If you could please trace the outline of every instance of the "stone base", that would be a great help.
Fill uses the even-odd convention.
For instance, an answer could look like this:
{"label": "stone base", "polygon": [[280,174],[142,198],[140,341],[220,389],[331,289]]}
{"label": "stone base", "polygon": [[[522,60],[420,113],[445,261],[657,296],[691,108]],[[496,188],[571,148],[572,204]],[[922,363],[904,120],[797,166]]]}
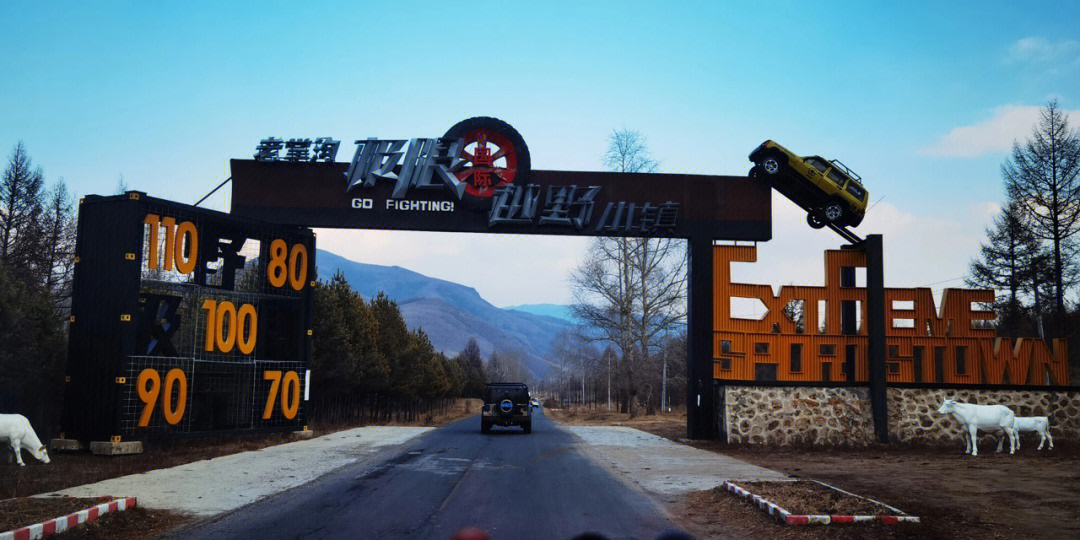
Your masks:
{"label": "stone base", "polygon": [[143,445],[141,441],[130,441],[117,443],[101,441],[92,441],[89,446],[91,453],[97,455],[116,455],[139,454],[143,453]]}
{"label": "stone base", "polygon": [[49,446],[51,450],[58,451],[75,451],[82,450],[84,447],[80,441],[73,439],[52,439]]}
{"label": "stone base", "polygon": [[313,438],[313,430],[304,429],[306,430],[294,431],[289,434],[289,438],[295,440],[305,440]]}

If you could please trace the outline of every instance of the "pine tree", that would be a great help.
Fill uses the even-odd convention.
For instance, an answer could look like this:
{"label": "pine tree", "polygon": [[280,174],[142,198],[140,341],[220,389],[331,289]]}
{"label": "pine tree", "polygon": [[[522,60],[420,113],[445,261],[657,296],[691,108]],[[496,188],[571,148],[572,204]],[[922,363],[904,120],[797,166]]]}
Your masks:
{"label": "pine tree", "polygon": [[39,225],[44,211],[43,190],[43,173],[40,167],[35,169],[23,143],[19,142],[12,152],[0,183],[0,261],[6,265],[11,277],[29,284],[43,282],[39,258],[43,242]]}
{"label": "pine tree", "polygon": [[[971,274],[965,282],[971,287],[990,289],[1005,293],[996,297],[995,308],[999,314],[998,331],[1000,335],[1016,336],[1025,333],[1023,317],[1024,307],[1020,296],[1026,291],[1032,291],[1038,296],[1036,275],[1034,271],[1036,258],[1044,254],[1044,250],[1024,221],[1023,208],[1014,201],[1005,207],[986,230],[987,242],[981,245],[979,253],[970,263]],[[1037,312],[1040,306],[1036,303],[1033,307]]]}
{"label": "pine tree", "polygon": [[1075,131],[1070,131],[1066,114],[1058,106],[1056,101],[1052,101],[1043,109],[1041,120],[1033,130],[1032,136],[1023,146],[1014,142],[1012,157],[1003,164],[1002,171],[1009,197],[1021,206],[1035,236],[1050,243],[1053,266],[1055,319],[1058,333],[1064,331],[1066,279],[1076,262],[1069,257],[1070,240],[1080,228],[1080,139]]}

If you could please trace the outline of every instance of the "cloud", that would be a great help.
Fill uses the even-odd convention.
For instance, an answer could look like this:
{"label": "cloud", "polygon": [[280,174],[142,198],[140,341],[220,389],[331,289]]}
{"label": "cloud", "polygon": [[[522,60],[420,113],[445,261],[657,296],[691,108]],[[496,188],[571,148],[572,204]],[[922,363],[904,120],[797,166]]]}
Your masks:
{"label": "cloud", "polygon": [[[920,150],[920,154],[939,157],[957,157],[970,158],[992,153],[1009,152],[1014,141],[1027,139],[1033,128],[1041,119],[1042,106],[1004,105],[996,108],[991,118],[969,126],[962,126],[953,129],[934,143]],[[1076,125],[1080,118],[1080,110],[1064,111],[1069,116],[1071,125]]]}
{"label": "cloud", "polygon": [[1032,36],[1023,38],[1012,44],[1008,49],[1007,60],[1013,62],[1049,63],[1075,55],[1080,49],[1080,42],[1073,40],[1063,40],[1054,44],[1045,38]]}
{"label": "cloud", "polygon": [[[922,215],[904,211],[885,201],[875,205],[855,232],[861,236],[882,233],[884,246],[885,287],[902,287],[929,286],[933,289],[965,287],[962,277],[967,275],[969,262],[985,239],[984,229],[997,213],[999,206],[993,202],[977,202],[958,207],[955,215],[943,216]],[[844,242],[828,229],[814,230],[807,225],[805,219],[806,212],[773,192],[773,240],[758,244],[758,263],[732,265],[732,279],[736,282],[778,286],[784,284],[820,286],[824,283],[824,249],[839,249]]]}

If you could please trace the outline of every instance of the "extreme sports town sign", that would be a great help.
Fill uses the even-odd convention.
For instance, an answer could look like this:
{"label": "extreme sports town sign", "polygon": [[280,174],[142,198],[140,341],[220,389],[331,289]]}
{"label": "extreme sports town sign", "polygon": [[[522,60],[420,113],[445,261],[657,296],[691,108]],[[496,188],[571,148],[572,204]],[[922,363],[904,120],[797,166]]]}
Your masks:
{"label": "extreme sports town sign", "polygon": [[340,142],[330,139],[263,139],[250,160],[232,160],[232,214],[276,223],[320,227],[604,236],[652,236],[689,237],[694,229],[707,231],[716,239],[765,241],[771,238],[771,211],[768,187],[744,177],[530,170],[530,155],[524,140],[512,126],[493,118],[479,117],[462,121],[450,128],[443,137],[403,140],[359,139],[350,163],[334,162]]}

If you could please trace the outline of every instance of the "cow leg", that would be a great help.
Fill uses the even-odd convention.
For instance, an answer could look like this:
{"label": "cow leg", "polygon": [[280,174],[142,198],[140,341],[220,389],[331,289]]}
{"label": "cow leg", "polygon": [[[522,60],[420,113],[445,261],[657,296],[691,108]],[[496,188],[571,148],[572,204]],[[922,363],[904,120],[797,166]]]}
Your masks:
{"label": "cow leg", "polygon": [[963,439],[965,443],[965,448],[964,453],[966,455],[971,453],[971,442],[966,432],[966,426],[961,433]]}
{"label": "cow leg", "polygon": [[999,434],[1000,433],[995,432],[994,435],[997,440],[997,447],[995,451],[996,453],[1000,453],[1002,451],[1003,443],[1005,439],[1005,435],[1003,432]]}
{"label": "cow leg", "polygon": [[1042,433],[1044,433],[1049,443],[1049,447],[1048,448],[1052,450],[1053,448],[1053,443],[1051,434],[1049,432],[1048,428]]}
{"label": "cow leg", "polygon": [[1010,455],[1014,454],[1016,450],[1018,441],[1018,431],[1011,427],[1006,429],[1010,439]]}
{"label": "cow leg", "polygon": [[19,466],[25,466],[21,456],[21,441],[17,441],[13,439],[9,441],[11,448],[15,455],[16,461]]}
{"label": "cow leg", "polygon": [[971,454],[973,457],[978,455],[977,444],[977,427],[973,424],[968,426],[968,436],[970,440],[971,448]]}

